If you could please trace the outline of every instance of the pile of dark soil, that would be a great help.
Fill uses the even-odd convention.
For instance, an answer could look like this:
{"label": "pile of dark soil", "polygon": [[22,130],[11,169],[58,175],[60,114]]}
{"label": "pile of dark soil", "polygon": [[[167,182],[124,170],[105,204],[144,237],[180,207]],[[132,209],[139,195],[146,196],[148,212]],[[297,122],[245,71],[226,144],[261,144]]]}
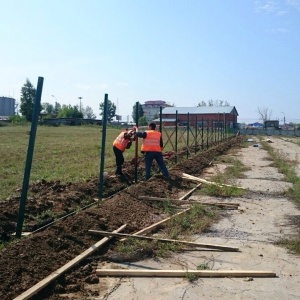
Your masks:
{"label": "pile of dark soil", "polygon": [[[34,234],[15,241],[11,235],[15,230],[19,204],[19,197],[13,197],[0,203],[0,230],[3,240],[11,240],[0,252],[0,264],[1,268],[0,277],[0,299],[12,299],[20,294],[68,262],[102,238],[87,233],[91,229],[112,231],[127,223],[124,233],[133,233],[167,217],[165,213],[155,205],[139,200],[138,196],[147,196],[177,198],[196,185],[181,178],[183,173],[199,176],[211,161],[231,148],[240,144],[242,140],[240,137],[235,137],[202,153],[197,156],[178,164],[169,170],[172,180],[166,180],[160,175],[156,175],[146,182],[142,181],[136,184],[131,184],[134,177],[133,168],[130,164],[125,170],[127,180],[112,176],[108,176],[104,180],[103,199],[99,205],[94,200],[98,193],[98,180],[95,179],[82,183],[64,185],[59,182],[48,182],[42,181],[31,185],[27,205],[24,225],[26,230],[36,230]],[[87,292],[83,287],[85,283],[99,282],[94,272],[98,260],[104,259],[106,253],[115,246],[111,243],[98,251],[52,283],[31,299],[61,299],[58,295],[63,293],[82,292],[82,299],[88,297]],[[74,213],[57,221],[57,217],[64,216],[70,212]],[[51,225],[39,230],[41,225],[48,224],[52,221]],[[139,179],[143,178],[143,168],[139,172]],[[83,206],[87,207],[81,210]]]}

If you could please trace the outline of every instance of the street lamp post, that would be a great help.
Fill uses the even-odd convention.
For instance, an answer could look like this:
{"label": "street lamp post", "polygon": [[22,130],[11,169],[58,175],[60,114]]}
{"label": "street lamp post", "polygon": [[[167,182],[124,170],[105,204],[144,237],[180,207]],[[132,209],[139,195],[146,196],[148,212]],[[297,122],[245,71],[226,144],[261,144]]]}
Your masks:
{"label": "street lamp post", "polygon": [[285,126],[285,121],[286,123],[285,119],[286,121],[285,114],[284,112],[281,112],[284,116],[283,122],[284,120],[284,124]]}
{"label": "street lamp post", "polygon": [[54,112],[56,115],[58,114],[58,110],[57,109],[58,103],[57,99],[55,95],[53,95],[51,96],[55,98]]}
{"label": "street lamp post", "polygon": [[80,102],[80,107],[79,105],[80,111],[81,113],[81,99],[84,97],[78,97],[78,98]]}

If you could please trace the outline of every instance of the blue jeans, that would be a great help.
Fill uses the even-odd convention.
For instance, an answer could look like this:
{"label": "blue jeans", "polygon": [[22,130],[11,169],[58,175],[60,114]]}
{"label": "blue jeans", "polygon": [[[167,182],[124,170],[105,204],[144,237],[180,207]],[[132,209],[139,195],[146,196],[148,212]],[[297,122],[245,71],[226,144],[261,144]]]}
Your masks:
{"label": "blue jeans", "polygon": [[150,178],[152,162],[155,159],[164,177],[168,178],[169,177],[169,173],[167,169],[161,152],[145,152],[145,177],[147,181]]}

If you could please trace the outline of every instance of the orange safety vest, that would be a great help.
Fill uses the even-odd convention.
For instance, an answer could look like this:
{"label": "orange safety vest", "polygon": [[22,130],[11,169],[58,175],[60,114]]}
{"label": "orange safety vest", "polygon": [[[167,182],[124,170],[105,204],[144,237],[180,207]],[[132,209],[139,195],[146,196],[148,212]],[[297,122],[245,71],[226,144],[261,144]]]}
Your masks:
{"label": "orange safety vest", "polygon": [[162,150],[161,146],[160,145],[161,133],[157,131],[153,130],[146,130],[147,135],[145,139],[143,139],[141,150],[143,152],[161,152]]}
{"label": "orange safety vest", "polygon": [[122,132],[121,132],[118,137],[114,140],[113,145],[114,146],[123,152],[124,150],[125,152],[126,147],[130,141],[130,140],[125,139],[124,137],[124,133],[128,132],[126,131]]}

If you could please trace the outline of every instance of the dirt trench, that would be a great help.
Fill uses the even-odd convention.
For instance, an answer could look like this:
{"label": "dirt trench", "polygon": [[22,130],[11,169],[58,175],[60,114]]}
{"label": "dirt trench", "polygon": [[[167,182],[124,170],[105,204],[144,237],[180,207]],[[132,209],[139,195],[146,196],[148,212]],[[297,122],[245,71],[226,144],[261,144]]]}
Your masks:
{"label": "dirt trench", "polygon": [[[125,180],[111,176],[104,178],[104,198],[108,199],[101,202],[99,206],[93,202],[98,190],[98,179],[91,179],[85,183],[75,184],[71,183],[64,185],[59,182],[38,182],[30,186],[30,191],[26,206],[24,226],[27,230],[35,230],[35,233],[20,240],[13,241],[11,234],[15,231],[19,202],[19,197],[13,196],[0,202],[0,230],[2,241],[9,241],[8,245],[0,251],[0,264],[1,268],[0,277],[0,299],[13,299],[81,253],[100,239],[87,233],[89,229],[94,229],[112,231],[124,224],[128,224],[124,233],[132,233],[150,225],[166,217],[161,210],[150,204],[138,200],[138,195],[176,198],[182,193],[192,188],[195,185],[181,178],[182,172],[197,176],[208,166],[210,162],[233,147],[239,146],[242,141],[242,137],[235,137],[208,150],[197,156],[178,164],[170,169],[171,181],[167,181],[159,175],[152,177],[146,184],[142,181],[137,184],[132,184],[133,168],[129,164],[125,171],[129,180]],[[95,274],[97,260],[102,259],[113,246],[112,242],[59,278],[31,299],[66,299],[62,294],[66,294],[73,299],[86,299],[97,296],[98,291],[86,291],[86,284],[92,284],[99,281]],[[70,216],[55,222],[56,218],[71,213]],[[50,223],[51,225],[39,231],[40,226]],[[140,180],[144,176],[142,166],[139,173]],[[83,206],[87,206],[86,210],[78,210]],[[37,216],[41,218],[37,223]]]}

